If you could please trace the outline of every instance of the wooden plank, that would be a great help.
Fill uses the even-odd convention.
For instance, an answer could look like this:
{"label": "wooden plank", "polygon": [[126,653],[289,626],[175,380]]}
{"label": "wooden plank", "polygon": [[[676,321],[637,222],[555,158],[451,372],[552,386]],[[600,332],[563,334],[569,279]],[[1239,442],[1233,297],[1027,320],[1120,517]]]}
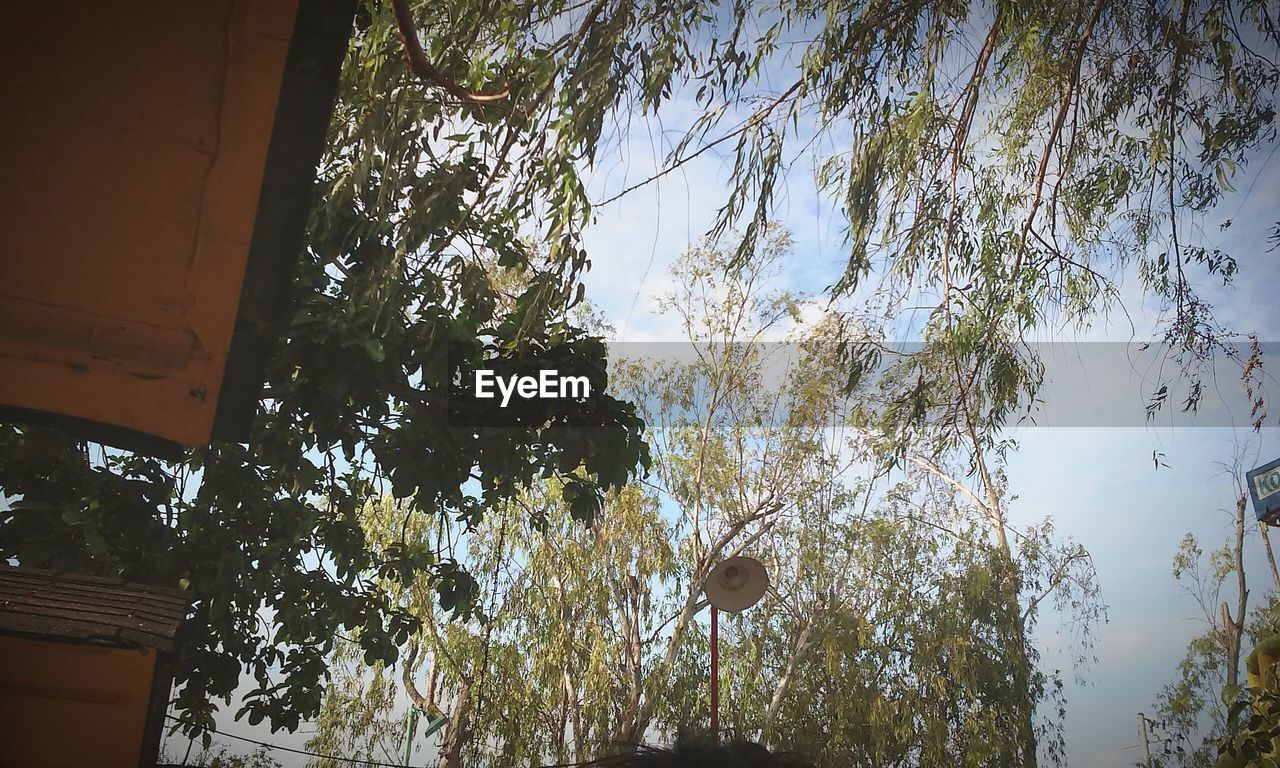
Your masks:
{"label": "wooden plank", "polygon": [[120,627],[143,631],[159,636],[170,636],[176,625],[170,622],[161,622],[120,614],[99,614],[81,611],[70,611],[54,607],[38,605],[23,605],[21,606],[6,606],[0,609],[0,616],[15,615],[69,619],[99,625],[105,627]]}
{"label": "wooden plank", "polygon": [[189,596],[181,590],[126,583],[119,580],[33,569],[4,566],[0,568],[0,631],[44,637],[56,637],[106,643],[144,645],[167,651],[172,650],[174,637],[186,615]]}
{"label": "wooden plank", "polygon": [[97,624],[67,619],[25,616],[21,614],[0,614],[0,631],[44,638],[53,637],[103,642],[113,645],[129,644],[145,646],[168,652],[173,648],[173,640],[121,627],[103,627]]}
{"label": "wooden plank", "polygon": [[125,596],[119,597],[108,594],[96,594],[78,593],[74,594],[58,593],[45,587],[38,590],[32,589],[6,590],[0,586],[0,610],[6,604],[20,605],[24,604],[57,605],[72,609],[79,609],[91,612],[101,610],[144,614],[160,620],[181,621],[185,616],[185,606],[156,606],[153,602],[137,596]]}
{"label": "wooden plank", "polygon": [[79,584],[83,585],[111,587],[119,591],[141,594],[162,599],[167,599],[183,602],[187,600],[187,593],[175,587],[166,587],[140,584],[128,582],[119,579],[43,569],[11,566],[0,566],[0,581],[9,580],[43,583],[55,582],[69,586]]}
{"label": "wooden plank", "polygon": [[114,606],[93,606],[81,604],[69,604],[58,601],[33,602],[29,601],[7,601],[0,598],[0,612],[27,612],[51,610],[68,614],[96,618],[102,621],[142,621],[157,627],[157,631],[173,634],[182,621],[183,617],[172,615],[159,615],[143,610],[136,610]]}
{"label": "wooden plank", "polygon": [[158,600],[144,594],[119,592],[99,587],[91,590],[81,588],[61,589],[49,584],[31,584],[27,583],[17,584],[0,582],[0,595],[14,599],[27,595],[33,596],[39,599],[47,599],[46,596],[56,596],[73,601],[107,601],[123,605],[132,604],[143,604],[162,612],[181,612],[187,601]]}

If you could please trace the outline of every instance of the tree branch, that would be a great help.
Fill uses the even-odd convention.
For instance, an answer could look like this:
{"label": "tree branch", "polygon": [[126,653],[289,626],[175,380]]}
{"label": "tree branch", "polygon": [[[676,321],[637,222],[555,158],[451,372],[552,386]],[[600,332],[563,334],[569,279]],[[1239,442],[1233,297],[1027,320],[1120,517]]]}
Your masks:
{"label": "tree branch", "polygon": [[426,56],[417,35],[417,28],[408,5],[408,0],[392,0],[399,35],[403,44],[406,59],[412,72],[424,81],[437,86],[464,102],[472,104],[485,105],[506,100],[511,92],[505,86],[500,93],[484,94],[472,92],[452,81],[432,65]]}

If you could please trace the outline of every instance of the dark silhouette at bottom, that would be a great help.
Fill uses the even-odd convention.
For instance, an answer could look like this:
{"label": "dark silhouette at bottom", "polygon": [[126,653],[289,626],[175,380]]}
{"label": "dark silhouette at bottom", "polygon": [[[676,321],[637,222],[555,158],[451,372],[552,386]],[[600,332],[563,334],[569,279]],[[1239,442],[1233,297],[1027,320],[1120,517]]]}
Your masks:
{"label": "dark silhouette at bottom", "polygon": [[754,742],[743,740],[721,743],[709,738],[682,736],[670,747],[658,747],[637,745],[625,751],[580,764],[581,768],[812,768],[812,764],[800,755],[789,752],[773,752]]}

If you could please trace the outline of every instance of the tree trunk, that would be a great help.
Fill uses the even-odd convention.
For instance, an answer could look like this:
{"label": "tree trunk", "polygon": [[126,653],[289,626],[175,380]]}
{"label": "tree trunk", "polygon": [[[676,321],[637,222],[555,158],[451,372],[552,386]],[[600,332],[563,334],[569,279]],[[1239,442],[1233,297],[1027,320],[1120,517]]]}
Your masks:
{"label": "tree trunk", "polygon": [[973,490],[928,460],[908,454],[907,459],[938,477],[969,498],[983,514],[992,528],[1001,557],[1001,566],[1005,572],[998,577],[1009,610],[1008,645],[1015,687],[1019,693],[1022,712],[1017,713],[1017,728],[1022,768],[1034,768],[1038,765],[1037,744],[1034,723],[1035,702],[1030,689],[1031,661],[1026,648],[1025,621],[1020,599],[1021,586],[1008,537],[1001,499],[996,485],[986,463],[981,442],[970,421],[968,434],[973,452],[973,458],[985,491],[986,499],[980,498]]}
{"label": "tree trunk", "polygon": [[1226,656],[1227,685],[1234,685],[1238,683],[1240,658],[1246,618],[1248,594],[1246,575],[1244,570],[1243,551],[1245,536],[1245,514],[1247,501],[1245,494],[1240,494],[1237,500],[1236,523],[1234,554],[1238,594],[1236,615],[1234,620],[1227,604],[1223,603],[1221,607],[1224,626],[1224,648]]}
{"label": "tree trunk", "polygon": [[1263,542],[1264,547],[1267,560],[1273,580],[1273,587],[1280,592],[1280,571],[1278,571],[1269,536],[1269,525],[1259,522],[1258,527],[1260,536]]}
{"label": "tree trunk", "polygon": [[794,649],[778,682],[764,715],[764,723],[760,737],[760,743],[766,747],[772,734],[772,725],[778,709],[786,695],[799,663],[810,645],[811,632],[814,624],[815,613],[811,612],[808,617],[800,633]]}
{"label": "tree trunk", "polygon": [[453,706],[453,711],[442,738],[441,753],[441,767],[446,768],[463,768],[463,750],[470,736],[471,687],[465,682],[459,682]]}
{"label": "tree trunk", "polygon": [[1026,647],[1026,627],[1019,598],[1019,585],[1011,558],[1004,563],[1009,572],[1006,578],[1010,615],[1010,654],[1012,658],[1013,676],[1022,711],[1017,714],[1018,720],[1019,743],[1022,755],[1021,768],[1035,768],[1038,764],[1038,744],[1034,726],[1035,702],[1030,687],[1032,663]]}
{"label": "tree trunk", "polygon": [[572,694],[568,672],[566,669],[562,674],[561,697],[561,703],[557,729],[553,741],[556,751],[556,763],[566,763],[565,747],[569,716],[569,701]]}
{"label": "tree trunk", "polygon": [[416,707],[420,712],[432,717],[443,717],[446,713],[436,704],[436,688],[440,669],[431,661],[428,676],[428,690],[425,696],[421,694],[413,680],[414,665],[420,649],[420,640],[416,635],[409,642],[401,672],[402,686],[408,697],[412,706]]}
{"label": "tree trunk", "polygon": [[586,754],[586,737],[582,720],[582,705],[575,685],[567,668],[564,672],[565,684],[571,700],[571,722],[573,730],[573,753],[575,762],[581,763],[587,760]]}
{"label": "tree trunk", "polygon": [[970,426],[975,461],[987,495],[987,517],[993,526],[1006,573],[1000,581],[1003,585],[1010,612],[1010,629],[1009,646],[1012,658],[1013,677],[1022,710],[1017,716],[1018,740],[1022,756],[1020,765],[1024,768],[1035,768],[1038,764],[1038,744],[1034,726],[1035,701],[1030,688],[1032,662],[1026,647],[1026,626],[1020,600],[1021,585],[1008,537],[1001,498],[986,463],[978,437]]}
{"label": "tree trunk", "polygon": [[614,592],[618,607],[618,624],[621,630],[627,687],[613,741],[631,743],[638,742],[643,735],[643,731],[637,732],[639,720],[642,712],[643,682],[643,651],[640,633],[639,605],[640,599],[640,584],[634,575],[626,577],[625,583],[615,583]]}

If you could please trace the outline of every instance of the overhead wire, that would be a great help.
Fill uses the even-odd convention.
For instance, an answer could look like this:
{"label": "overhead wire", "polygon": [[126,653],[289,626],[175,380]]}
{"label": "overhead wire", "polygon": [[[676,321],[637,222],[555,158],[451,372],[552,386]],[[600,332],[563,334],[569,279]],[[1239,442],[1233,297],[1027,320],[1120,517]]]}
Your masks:
{"label": "overhead wire", "polygon": [[[208,731],[225,737],[242,741],[263,747],[269,750],[278,751],[335,761],[339,763],[355,764],[377,768],[411,768],[402,763],[391,763],[318,753],[300,749],[278,745],[247,737],[220,731],[214,728],[209,728]],[[181,722],[180,718],[166,713],[165,717],[176,722]]]}

